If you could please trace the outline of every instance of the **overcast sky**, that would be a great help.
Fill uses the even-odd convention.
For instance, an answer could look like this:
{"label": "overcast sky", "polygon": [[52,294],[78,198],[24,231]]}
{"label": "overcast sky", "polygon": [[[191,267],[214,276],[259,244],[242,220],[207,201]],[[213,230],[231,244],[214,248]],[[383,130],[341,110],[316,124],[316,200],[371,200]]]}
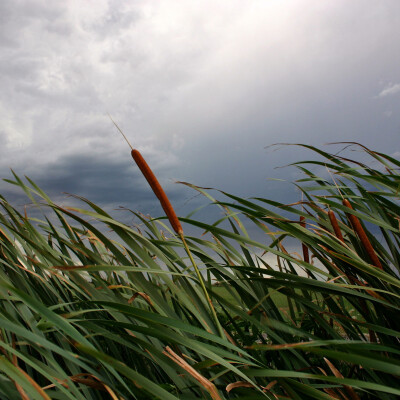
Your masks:
{"label": "overcast sky", "polygon": [[[182,180],[205,186],[217,187],[243,196],[262,195],[277,199],[293,188],[289,185],[279,192],[267,178],[281,176],[274,168],[311,155],[288,147],[275,152],[264,147],[277,142],[298,142],[319,145],[334,141],[358,141],[377,150],[400,155],[400,0],[384,0],[280,1],[276,0],[176,1],[92,0],[86,1],[0,0],[0,176],[9,177],[11,167],[19,174],[30,176],[57,199],[63,191],[85,196],[109,209],[121,205],[145,212],[158,213],[154,198],[130,157],[129,148],[112,124],[107,113],[113,116],[134,146],[139,149],[152,167],[176,206],[178,213],[192,195],[173,182]],[[290,182],[294,176],[288,169],[285,175]],[[2,193],[10,192],[3,182],[0,187]]]}

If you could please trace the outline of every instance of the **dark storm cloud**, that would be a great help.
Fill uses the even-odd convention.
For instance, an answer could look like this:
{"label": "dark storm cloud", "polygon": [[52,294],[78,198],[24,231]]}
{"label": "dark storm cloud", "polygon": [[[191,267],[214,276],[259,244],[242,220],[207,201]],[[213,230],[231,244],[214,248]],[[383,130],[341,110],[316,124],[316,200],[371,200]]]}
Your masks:
{"label": "dark storm cloud", "polygon": [[[49,163],[46,168],[33,174],[30,178],[54,200],[60,202],[68,201],[68,194],[89,198],[93,202],[101,204],[107,209],[122,206],[136,210],[143,209],[158,211],[158,201],[137,166],[124,157],[112,162],[108,160],[103,161],[95,157],[89,156],[72,156],[62,158],[55,163]],[[171,200],[176,200],[182,193],[182,188],[164,179],[160,178],[167,191]],[[5,183],[1,183],[4,194],[11,188]],[[11,194],[16,195],[15,189]]]}

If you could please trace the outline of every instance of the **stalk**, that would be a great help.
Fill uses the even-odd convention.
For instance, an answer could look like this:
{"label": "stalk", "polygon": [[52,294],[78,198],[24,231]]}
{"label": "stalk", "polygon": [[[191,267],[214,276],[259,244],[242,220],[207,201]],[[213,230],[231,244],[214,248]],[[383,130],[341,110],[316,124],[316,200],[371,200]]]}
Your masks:
{"label": "stalk", "polygon": [[173,207],[158,180],[145,160],[139,151],[134,148],[131,152],[132,157],[136,163],[149,184],[154,193],[159,200],[162,207],[173,229],[177,233],[181,240],[193,266],[211,311],[214,320],[219,333],[224,337],[224,333],[220,324],[214,307],[205,285],[203,278],[193,257],[188,246],[184,236],[183,229]]}
{"label": "stalk", "polygon": [[219,321],[214,307],[211,299],[209,296],[207,289],[205,285],[204,280],[196,263],[188,246],[183,233],[182,231],[179,235],[182,242],[191,262],[195,270],[197,276],[199,280],[200,284],[205,296],[208,303],[215,323],[217,327],[218,331],[222,338],[225,338],[225,335],[221,325]]}
{"label": "stalk", "polygon": [[[303,259],[306,263],[310,263],[309,252],[308,247],[303,243],[302,242]],[[300,216],[300,223],[301,227],[305,228],[306,227],[305,218],[304,216]]]}
{"label": "stalk", "polygon": [[123,136],[131,148],[131,156],[137,165],[150,186],[153,192],[159,200],[162,207],[173,229],[177,233],[181,240],[192,264],[194,268],[207,302],[209,306],[218,331],[222,338],[225,338],[225,334],[219,321],[214,307],[205,285],[204,280],[186,242],[183,232],[183,229],[171,203],[170,202],[168,197],[164,191],[157,178],[139,151],[132,146],[122,131],[110,116],[110,118],[116,127]]}

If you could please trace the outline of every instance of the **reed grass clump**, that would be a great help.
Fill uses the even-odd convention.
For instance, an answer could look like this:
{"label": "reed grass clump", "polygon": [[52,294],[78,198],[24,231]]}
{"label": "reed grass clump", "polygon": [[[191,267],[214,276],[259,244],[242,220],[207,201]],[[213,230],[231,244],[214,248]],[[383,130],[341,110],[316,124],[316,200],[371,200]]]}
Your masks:
{"label": "reed grass clump", "polygon": [[[145,228],[139,230],[118,220],[90,201],[81,198],[85,208],[68,208],[57,205],[31,180],[24,181],[16,175],[8,182],[21,188],[34,203],[47,210],[41,220],[0,198],[0,398],[5,400],[26,399],[73,399],[86,400],[109,399],[243,399],[394,399],[400,397],[400,322],[397,316],[400,310],[400,245],[399,161],[388,155],[359,146],[371,159],[370,165],[331,154],[315,147],[302,145],[323,158],[294,164],[305,174],[297,183],[302,193],[303,202],[289,205],[265,198],[244,198],[221,192],[216,199],[210,191],[188,184],[223,210],[226,217],[211,225],[193,217],[177,217],[164,192],[140,153],[132,150],[132,156],[161,203],[172,229],[163,224],[162,218],[148,219],[135,212],[137,219]],[[313,166],[328,168],[334,180],[316,175]],[[198,231],[198,235],[184,235],[182,225]],[[113,239],[106,233],[112,230]]]}

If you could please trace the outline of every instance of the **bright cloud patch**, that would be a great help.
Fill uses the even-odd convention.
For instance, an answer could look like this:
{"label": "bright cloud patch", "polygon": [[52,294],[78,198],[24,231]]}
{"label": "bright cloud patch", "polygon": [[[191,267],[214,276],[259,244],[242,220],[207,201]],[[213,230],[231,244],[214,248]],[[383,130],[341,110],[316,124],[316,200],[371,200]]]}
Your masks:
{"label": "bright cloud patch", "polygon": [[400,92],[400,84],[392,84],[383,90],[379,93],[378,97],[385,97],[391,95],[393,95]]}

